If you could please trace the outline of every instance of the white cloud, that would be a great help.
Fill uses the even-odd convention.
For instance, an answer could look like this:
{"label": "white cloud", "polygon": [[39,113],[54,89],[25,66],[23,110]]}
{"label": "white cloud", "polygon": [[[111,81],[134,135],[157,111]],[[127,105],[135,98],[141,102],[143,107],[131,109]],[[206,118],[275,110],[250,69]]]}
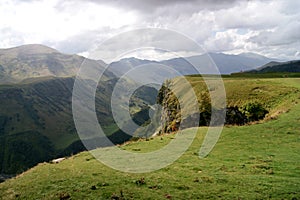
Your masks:
{"label": "white cloud", "polygon": [[[37,1],[5,0],[0,2],[0,19],[5,19],[0,21],[0,49],[28,43],[44,43],[67,53],[83,53],[110,37],[121,32],[135,28],[155,27],[162,28],[168,28],[185,34],[195,40],[209,51],[226,52],[237,52],[250,51],[266,55],[291,59],[299,59],[300,39],[299,35],[300,29],[300,1],[287,0],[269,1],[257,0],[250,1],[218,0],[192,0],[184,1],[156,0],[152,1],[126,0],[107,1],[101,0],[71,0],[67,1],[59,0],[49,1],[45,0]],[[127,40],[120,44],[111,44],[111,51],[117,50],[122,45],[127,45]],[[181,46],[180,41],[174,41],[174,45]],[[144,56],[157,55],[154,51]],[[178,52],[185,52],[186,48],[178,49]],[[156,38],[159,42],[163,42],[164,38]]]}
{"label": "white cloud", "polygon": [[296,43],[300,41],[300,20],[298,21],[292,21],[286,24],[282,24],[275,29],[271,30],[261,31],[258,35],[251,38],[250,39],[250,40],[259,44],[266,45],[276,46],[292,44]]}
{"label": "white cloud", "polygon": [[247,1],[249,2],[244,2],[237,4],[231,8],[220,10],[215,12],[216,20],[217,25],[221,28],[231,29],[242,28],[250,28],[254,30],[264,29],[276,27],[280,23],[288,21],[289,17],[279,11],[281,5],[280,1]]}
{"label": "white cloud", "polygon": [[[104,6],[92,3],[69,2],[61,4],[58,0],[52,1],[42,0],[44,1],[20,2],[13,2],[8,1],[0,3],[0,18],[5,20],[0,20],[0,29],[9,29],[19,33],[23,33],[23,40],[27,43],[40,43],[46,41],[51,41],[55,42],[64,41],[72,37],[83,33],[89,31],[97,30],[104,27],[119,28],[127,24],[129,25],[135,22],[135,16],[133,12],[121,12],[120,9]],[[59,5],[61,9],[58,9]]]}

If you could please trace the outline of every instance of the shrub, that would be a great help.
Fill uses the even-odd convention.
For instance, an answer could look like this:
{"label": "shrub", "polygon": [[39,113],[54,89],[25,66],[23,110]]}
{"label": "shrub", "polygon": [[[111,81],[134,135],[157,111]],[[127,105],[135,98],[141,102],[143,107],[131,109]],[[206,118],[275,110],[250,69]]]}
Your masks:
{"label": "shrub", "polygon": [[262,105],[262,104],[255,102],[250,102],[246,104],[241,108],[241,112],[247,117],[248,121],[255,121],[263,119],[268,112]]}

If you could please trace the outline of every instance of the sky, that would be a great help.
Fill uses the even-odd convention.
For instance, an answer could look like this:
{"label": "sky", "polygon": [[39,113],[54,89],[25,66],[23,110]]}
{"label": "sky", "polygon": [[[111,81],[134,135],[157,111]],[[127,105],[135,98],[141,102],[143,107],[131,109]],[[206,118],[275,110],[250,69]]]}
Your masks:
{"label": "sky", "polygon": [[[169,29],[181,33],[194,40],[209,52],[221,52],[231,54],[236,54],[246,52],[251,52],[274,58],[290,60],[295,59],[300,59],[300,0],[279,0],[275,1],[263,0],[238,0],[143,0],[24,0],[0,0],[0,48],[8,48],[26,44],[43,44],[54,48],[64,53],[86,55],[97,45],[110,38],[125,31],[129,31],[138,28],[156,28]],[[155,56],[163,59],[164,55],[150,51],[149,56]],[[188,55],[191,52],[184,52]]]}

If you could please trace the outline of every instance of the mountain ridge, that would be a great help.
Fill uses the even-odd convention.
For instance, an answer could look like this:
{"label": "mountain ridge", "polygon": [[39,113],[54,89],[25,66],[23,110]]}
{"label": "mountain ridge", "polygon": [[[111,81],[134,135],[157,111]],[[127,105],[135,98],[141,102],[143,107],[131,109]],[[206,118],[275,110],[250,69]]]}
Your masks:
{"label": "mountain ridge", "polygon": [[[215,73],[215,70],[212,70],[207,67],[213,62],[214,62],[221,74],[227,74],[254,69],[258,67],[274,60],[258,54],[251,53],[247,53],[235,55],[234,54],[214,53],[205,53],[207,54],[197,55],[182,58],[178,57],[159,61],[143,59],[132,57],[128,58],[124,58],[114,62],[109,65],[109,69],[113,72],[118,75],[123,74],[132,69],[138,66],[146,64],[154,65],[161,64],[172,68],[182,75],[186,75],[197,74],[201,71],[201,73]],[[190,61],[196,65],[195,67],[190,64]],[[156,73],[160,74],[161,70]]]}
{"label": "mountain ridge", "polygon": [[[29,45],[25,45],[8,49],[0,49],[0,84],[18,83],[25,79],[31,78],[35,78],[48,76],[61,77],[65,77],[76,76],[79,69],[83,63],[90,66],[94,69],[99,69],[103,71],[105,70],[105,66],[100,62],[86,58],[81,56],[75,55],[64,54],[52,48],[43,45],[35,44],[31,44]],[[113,75],[106,72],[106,78]],[[92,71],[87,73],[93,73]]]}
{"label": "mountain ridge", "polygon": [[284,62],[279,62],[273,61],[268,63],[256,69],[245,72],[247,73],[278,73],[282,72],[283,73],[296,73],[300,72],[300,60],[293,60]]}
{"label": "mountain ridge", "polygon": [[7,53],[7,54],[11,53],[9,54],[15,53],[13,54],[22,53],[30,54],[37,53],[60,53],[59,51],[53,48],[49,47],[45,45],[39,44],[27,44],[23,45],[9,48],[1,48],[0,50],[0,54]]}
{"label": "mountain ridge", "polygon": [[[209,53],[182,58],[173,58],[159,61],[135,58],[135,57],[121,59],[107,65],[103,60],[93,60],[74,54],[74,55],[62,53],[50,47],[38,44],[30,44],[6,49],[0,49],[0,83],[15,83],[20,82],[24,79],[48,76],[62,77],[75,76],[82,63],[85,61],[97,68],[103,69],[107,68],[117,75],[121,75],[138,66],[146,64],[155,65],[165,65],[172,68],[177,72],[169,76],[171,77],[178,76],[175,74],[185,75],[198,74],[200,69],[201,73],[210,73],[211,71],[207,67],[212,61],[216,64],[221,74],[228,74],[243,71],[248,71],[268,63],[275,60],[261,55],[249,52],[239,54]],[[196,66],[196,70],[188,61],[192,61]],[[165,72],[161,76],[168,76],[169,72]]]}

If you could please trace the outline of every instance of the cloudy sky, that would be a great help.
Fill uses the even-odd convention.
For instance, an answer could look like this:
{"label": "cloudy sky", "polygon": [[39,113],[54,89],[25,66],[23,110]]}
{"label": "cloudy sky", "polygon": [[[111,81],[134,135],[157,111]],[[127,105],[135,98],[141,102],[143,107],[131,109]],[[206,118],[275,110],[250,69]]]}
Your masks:
{"label": "cloudy sky", "polygon": [[296,0],[260,1],[208,0],[82,0],[0,0],[0,48],[7,48],[27,44],[38,43],[53,47],[64,53],[75,53],[85,55],[91,48],[107,39],[120,33],[138,28],[156,27],[170,29],[184,34],[197,42],[210,52],[238,53],[247,52],[259,53],[266,56],[284,59],[300,59],[300,1]]}

